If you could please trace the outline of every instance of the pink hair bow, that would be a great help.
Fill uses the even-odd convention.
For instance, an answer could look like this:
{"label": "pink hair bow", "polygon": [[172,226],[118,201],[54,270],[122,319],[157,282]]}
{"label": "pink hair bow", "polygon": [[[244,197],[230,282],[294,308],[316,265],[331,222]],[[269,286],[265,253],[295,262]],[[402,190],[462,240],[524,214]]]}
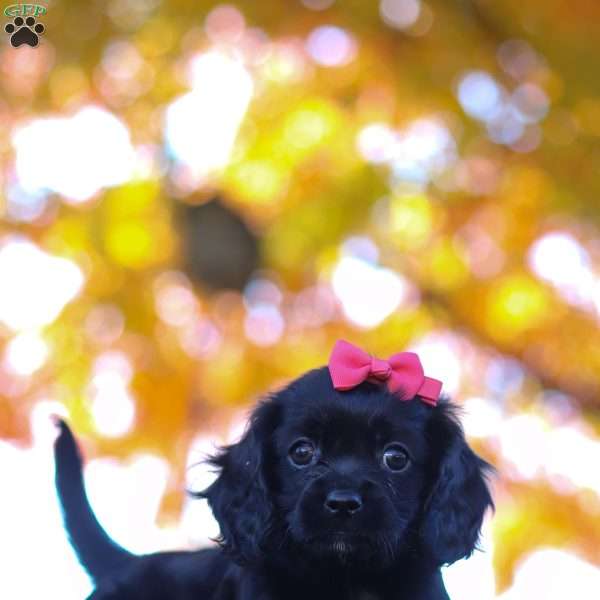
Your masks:
{"label": "pink hair bow", "polygon": [[436,406],[442,387],[442,382],[425,376],[420,360],[417,354],[410,352],[403,352],[395,354],[386,360],[376,358],[368,354],[359,348],[343,340],[338,340],[333,348],[328,365],[334,388],[338,390],[348,390],[355,387],[365,381],[385,381],[390,392],[394,393],[401,392],[403,397],[408,400],[418,395],[428,404]]}

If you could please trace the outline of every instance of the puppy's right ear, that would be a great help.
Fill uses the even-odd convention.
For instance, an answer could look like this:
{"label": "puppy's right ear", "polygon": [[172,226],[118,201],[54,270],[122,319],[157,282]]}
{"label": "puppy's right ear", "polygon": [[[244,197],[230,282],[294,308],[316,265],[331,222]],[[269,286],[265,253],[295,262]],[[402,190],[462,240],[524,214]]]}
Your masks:
{"label": "puppy's right ear", "polygon": [[224,549],[232,554],[240,563],[253,563],[262,555],[262,543],[271,523],[273,508],[269,490],[265,477],[265,448],[278,422],[279,408],[273,401],[266,401],[259,405],[253,412],[246,432],[238,443],[224,448],[209,461],[220,470],[219,476],[213,484],[199,495],[207,499],[219,524],[221,533],[219,541]]}

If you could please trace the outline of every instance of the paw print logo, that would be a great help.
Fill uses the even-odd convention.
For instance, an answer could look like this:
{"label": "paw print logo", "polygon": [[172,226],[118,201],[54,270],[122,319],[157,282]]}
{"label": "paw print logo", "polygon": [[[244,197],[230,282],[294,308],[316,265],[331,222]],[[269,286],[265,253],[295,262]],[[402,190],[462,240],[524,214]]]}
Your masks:
{"label": "paw print logo", "polygon": [[36,23],[36,19],[32,16],[27,17],[24,21],[23,17],[18,16],[13,19],[13,22],[5,25],[5,32],[10,35],[10,42],[13,47],[18,47],[25,44],[35,48],[39,42],[39,35],[43,34],[45,30],[44,24]]}

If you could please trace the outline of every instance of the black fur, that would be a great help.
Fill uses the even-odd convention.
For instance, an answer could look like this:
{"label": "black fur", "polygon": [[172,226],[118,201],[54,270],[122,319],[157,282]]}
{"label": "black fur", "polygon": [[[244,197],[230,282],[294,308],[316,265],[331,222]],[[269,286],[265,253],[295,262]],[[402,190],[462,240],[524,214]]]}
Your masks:
{"label": "black fur", "polygon": [[55,482],[63,514],[65,525],[71,542],[80,560],[95,583],[104,577],[121,570],[135,558],[109,538],[96,519],[88,500],[83,481],[81,457],[75,440],[70,430],[64,421],[56,421],[61,432],[55,443],[56,466]]}
{"label": "black fur", "polygon": [[[97,584],[92,600],[197,600],[330,600],[448,600],[438,568],[470,555],[475,550],[484,513],[493,504],[485,478],[492,468],[473,453],[465,441],[454,407],[445,401],[433,409],[418,398],[403,402],[378,385],[365,383],[347,392],[335,392],[326,368],[311,371],[257,406],[242,439],[218,453],[211,461],[219,469],[219,478],[200,496],[206,497],[221,527],[220,548],[196,552],[164,553],[134,558],[107,538],[92,514],[85,496],[75,444],[65,424],[56,445],[57,481],[67,529],[84,567],[90,572]],[[383,449],[392,442],[404,445],[412,459],[404,472],[392,472],[383,467]],[[363,505],[353,513],[325,508],[325,497],[334,490],[348,490],[359,497]],[[299,468],[287,457],[290,446],[299,438],[312,440],[317,449],[315,463]]]}

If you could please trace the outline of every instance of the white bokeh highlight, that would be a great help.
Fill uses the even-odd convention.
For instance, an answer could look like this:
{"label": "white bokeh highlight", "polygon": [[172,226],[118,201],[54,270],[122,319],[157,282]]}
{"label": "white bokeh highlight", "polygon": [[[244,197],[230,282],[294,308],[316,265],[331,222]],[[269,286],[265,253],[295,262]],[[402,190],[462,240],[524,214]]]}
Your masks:
{"label": "white bokeh highlight", "polygon": [[195,57],[190,66],[190,82],[192,90],[176,99],[167,107],[165,122],[165,136],[169,151],[177,161],[189,169],[193,178],[200,180],[221,169],[228,163],[240,125],[243,119],[253,94],[254,85],[252,77],[241,60],[212,49]]}
{"label": "white bokeh highlight", "polygon": [[418,185],[425,185],[434,177],[440,175],[457,160],[456,142],[448,127],[439,119],[432,117],[414,120],[401,129],[394,129],[385,123],[377,122],[371,123],[362,128],[357,134],[356,145],[358,152],[369,162],[376,164],[387,164],[391,169],[394,182],[406,182]]}
{"label": "white bokeh highlight", "polygon": [[363,328],[371,328],[380,324],[395,311],[408,294],[410,286],[406,280],[393,271],[353,256],[342,256],[333,271],[331,282],[335,294],[341,304],[344,315],[352,323]]}
{"label": "white bokeh highlight", "polygon": [[15,375],[24,376],[29,376],[42,367],[46,361],[49,355],[49,349],[48,345],[38,331],[25,331],[15,337],[7,344],[4,356],[4,364],[7,370]]}
{"label": "white bokeh highlight", "polygon": [[357,44],[353,36],[340,27],[328,25],[315,28],[310,34],[306,42],[306,48],[310,56],[317,64],[327,67],[338,67],[347,64],[353,60],[357,53]]}
{"label": "white bokeh highlight", "polygon": [[64,308],[80,291],[84,282],[83,273],[75,263],[67,259],[49,254],[25,238],[9,238],[0,243],[0,280],[2,284],[2,292],[0,296],[0,321],[15,331],[36,329],[53,322]]}
{"label": "white bokeh highlight", "polygon": [[129,386],[133,373],[133,367],[125,354],[117,351],[111,351],[103,354],[96,359],[88,392],[91,398],[91,412],[96,429],[103,435],[109,437],[119,437],[125,435],[133,425],[135,417],[135,402]]}
{"label": "white bokeh highlight", "polygon": [[596,600],[600,586],[600,568],[589,563],[564,550],[552,548],[545,548],[529,554],[517,567],[514,584],[511,588],[497,598],[497,600],[523,600],[537,598],[548,600],[563,600],[567,598],[573,598],[579,600]]}
{"label": "white bokeh highlight", "polygon": [[589,309],[593,306],[598,287],[598,279],[594,272],[590,255],[578,240],[568,232],[554,231],[543,235],[534,242],[530,248],[527,256],[529,267],[538,277],[551,284],[567,302]]}
{"label": "white bokeh highlight", "polygon": [[34,193],[42,191],[55,192],[76,204],[90,198],[103,188],[121,184],[131,179],[136,167],[136,153],[132,146],[128,129],[120,119],[105,109],[95,106],[86,106],[70,117],[53,117],[36,119],[17,129],[12,140],[16,155],[16,170],[19,182],[26,192]]}

